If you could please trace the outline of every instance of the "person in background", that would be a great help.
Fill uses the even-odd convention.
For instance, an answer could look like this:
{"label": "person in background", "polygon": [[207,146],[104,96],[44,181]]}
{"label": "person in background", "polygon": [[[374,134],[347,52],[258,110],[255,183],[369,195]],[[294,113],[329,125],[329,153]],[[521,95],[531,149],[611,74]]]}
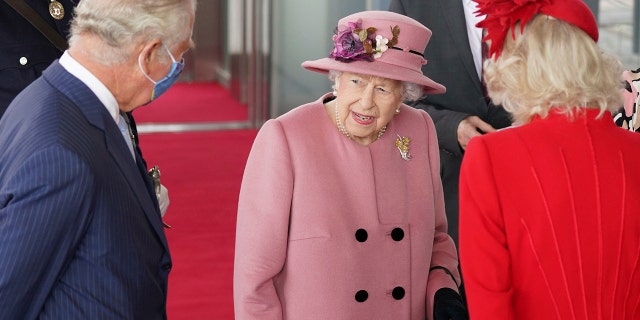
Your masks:
{"label": "person in background", "polygon": [[624,84],[624,89],[622,90],[623,104],[616,114],[614,112],[614,120],[617,126],[633,132],[640,132],[640,119],[638,119],[638,106],[640,103],[640,95],[638,90],[640,89],[640,68],[636,69],[624,70],[622,76]]}
{"label": "person in background", "polygon": [[439,159],[435,128],[427,112],[403,105],[403,100],[418,99],[424,91],[430,94],[444,93],[444,87],[422,74],[421,67],[425,62],[422,53],[431,35],[430,30],[411,18],[385,11],[364,11],[340,19],[333,38],[334,48],[328,58],[305,62],[301,65],[307,70],[329,74],[334,83],[334,91],[265,123],[258,133],[246,165],[239,198],[234,273],[235,319],[415,319],[468,319],[456,287],[460,281],[456,248],[448,233],[439,170]]}
{"label": "person in background", "polygon": [[479,25],[487,30],[486,40],[490,45],[491,59],[485,62],[484,72],[490,98],[510,112],[518,126],[471,139],[462,164],[460,187],[460,258],[471,319],[638,319],[640,307],[640,268],[638,257],[640,250],[640,172],[633,167],[640,157],[640,135],[617,127],[611,116],[622,103],[621,63],[598,46],[598,26],[589,8],[580,0],[499,1],[478,0],[479,13],[487,16]]}
{"label": "person in background", "polygon": [[[17,94],[41,75],[42,71],[61,55],[62,51],[58,48],[44,35],[5,1],[0,1],[0,117]],[[24,3],[30,7],[64,39],[67,39],[69,32],[69,23],[77,1],[71,0],[55,0],[63,8],[59,13],[49,12],[50,1],[25,0]]]}
{"label": "person in background", "polygon": [[133,146],[122,115],[158,97],[176,80],[183,67],[182,55],[190,48],[195,11],[195,0],[82,0],[75,9],[68,50],[14,99],[0,121],[0,257],[0,309],[3,317],[11,319],[166,319],[167,278],[172,264],[153,187],[139,154]]}
{"label": "person in background", "polygon": [[440,95],[427,95],[410,105],[427,111],[435,123],[440,151],[441,176],[444,190],[445,204],[449,226],[448,231],[457,245],[458,241],[458,187],[460,166],[467,144],[471,138],[509,126],[513,123],[507,112],[499,106],[495,106],[487,97],[482,80],[482,30],[474,26],[481,19],[472,14],[476,9],[473,0],[391,0],[389,10],[406,15],[422,23],[432,31],[431,45],[424,50],[424,57],[430,62],[423,66],[423,71],[435,80],[447,87],[447,92]]}

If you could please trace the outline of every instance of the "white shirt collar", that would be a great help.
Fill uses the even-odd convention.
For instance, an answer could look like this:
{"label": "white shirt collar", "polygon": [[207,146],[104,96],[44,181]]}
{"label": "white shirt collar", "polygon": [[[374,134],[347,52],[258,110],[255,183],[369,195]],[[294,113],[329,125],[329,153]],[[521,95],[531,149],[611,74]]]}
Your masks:
{"label": "white shirt collar", "polygon": [[103,83],[87,69],[76,60],[66,51],[65,51],[59,60],[59,62],[66,70],[85,84],[98,98],[113,118],[117,125],[119,121],[121,121],[119,116],[120,110],[116,99]]}
{"label": "white shirt collar", "polygon": [[477,17],[475,13],[477,9],[477,3],[471,0],[462,0],[463,2],[467,31],[468,38],[476,69],[479,78],[482,78],[482,47],[481,43],[482,35],[482,30],[475,25],[486,17],[484,16]]}

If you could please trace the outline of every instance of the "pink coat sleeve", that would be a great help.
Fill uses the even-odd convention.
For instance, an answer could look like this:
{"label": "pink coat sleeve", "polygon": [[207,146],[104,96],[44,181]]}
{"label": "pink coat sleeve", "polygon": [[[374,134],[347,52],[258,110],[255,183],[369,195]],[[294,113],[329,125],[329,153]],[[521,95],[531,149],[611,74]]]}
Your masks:
{"label": "pink coat sleeve", "polygon": [[465,154],[461,169],[459,190],[460,194],[460,249],[461,268],[464,278],[466,295],[471,319],[514,319],[514,312],[512,300],[511,265],[501,208],[497,197],[498,193],[493,176],[494,172],[489,153],[481,138],[471,139]]}
{"label": "pink coat sleeve", "polygon": [[287,141],[279,122],[271,119],[262,127],[255,140],[247,162],[241,187],[238,206],[234,271],[234,298],[235,320],[274,319],[282,319],[282,307],[276,292],[274,282],[283,267],[286,257],[290,207],[293,187],[293,179]]}
{"label": "pink coat sleeve", "polygon": [[453,278],[442,269],[433,269],[429,274],[427,289],[427,299],[426,303],[427,319],[432,319],[434,298],[435,292],[439,289],[446,287],[453,289],[457,292],[460,281],[460,276],[458,270],[458,258],[456,248],[452,238],[447,234],[448,227],[444,204],[444,198],[442,184],[440,177],[440,170],[439,149],[435,127],[431,119],[425,114],[429,129],[428,140],[429,168],[431,172],[434,195],[434,220],[435,228],[432,253],[431,268],[443,267],[450,271],[453,276]]}

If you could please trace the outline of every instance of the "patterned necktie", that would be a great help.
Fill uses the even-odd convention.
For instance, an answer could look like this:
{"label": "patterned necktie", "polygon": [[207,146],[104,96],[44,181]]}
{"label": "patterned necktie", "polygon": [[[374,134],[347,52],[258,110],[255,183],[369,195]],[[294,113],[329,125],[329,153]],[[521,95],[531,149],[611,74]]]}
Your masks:
{"label": "patterned necktie", "polygon": [[119,116],[118,126],[122,135],[126,142],[130,152],[135,162],[135,156],[133,144],[132,139],[128,125],[128,123],[124,117],[122,113],[120,113]]}

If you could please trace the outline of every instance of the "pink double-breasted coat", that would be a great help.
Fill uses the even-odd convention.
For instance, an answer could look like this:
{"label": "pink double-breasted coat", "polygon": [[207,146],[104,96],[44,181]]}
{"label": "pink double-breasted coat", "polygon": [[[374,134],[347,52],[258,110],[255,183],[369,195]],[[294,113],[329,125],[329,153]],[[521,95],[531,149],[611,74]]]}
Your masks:
{"label": "pink double-breasted coat", "polygon": [[[385,134],[369,146],[361,146],[338,132],[324,109],[323,103],[330,93],[312,103],[301,106],[278,118],[265,123],[255,140],[246,166],[239,199],[237,223],[234,281],[235,319],[346,319],[408,319],[423,320],[432,316],[433,297],[436,290],[446,286],[457,290],[455,281],[459,282],[456,248],[448,235],[439,170],[439,153],[434,125],[426,112],[404,105],[388,126]],[[395,144],[397,137],[409,137],[411,160],[404,160]],[[441,269],[429,270],[435,266],[444,267],[452,272],[456,280]]]}

